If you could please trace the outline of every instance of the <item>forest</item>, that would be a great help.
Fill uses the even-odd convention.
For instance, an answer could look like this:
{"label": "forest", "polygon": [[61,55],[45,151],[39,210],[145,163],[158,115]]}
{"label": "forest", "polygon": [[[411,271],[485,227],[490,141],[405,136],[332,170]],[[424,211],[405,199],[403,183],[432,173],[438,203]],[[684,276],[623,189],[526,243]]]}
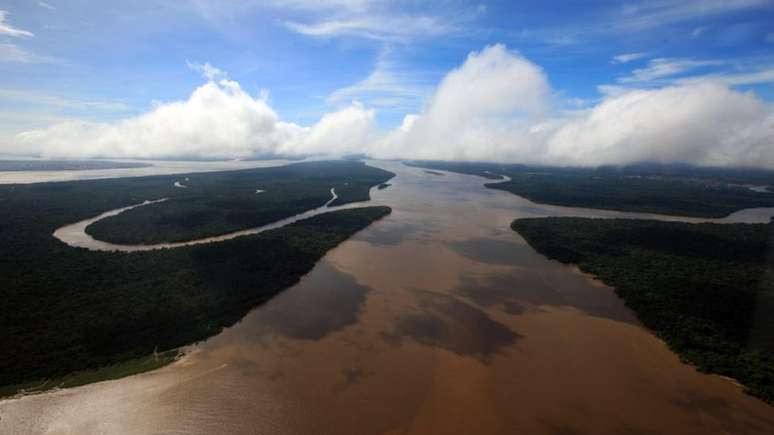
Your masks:
{"label": "forest", "polygon": [[[369,207],[329,212],[268,232],[218,243],[146,252],[97,252],[68,246],[51,236],[56,228],[110,210],[153,198],[178,196],[174,181],[189,178],[193,185],[211,185],[213,194],[228,196],[227,190],[252,189],[254,196],[256,188],[287,185],[295,193],[284,208],[275,197],[278,213],[288,213],[301,203],[316,206],[330,198],[326,193],[333,185],[342,187],[343,201],[368,200],[368,178],[377,186],[393,175],[357,162],[317,162],[295,164],[290,170],[262,169],[218,173],[0,186],[0,312],[0,342],[4,343],[0,359],[0,388],[9,395],[20,388],[87,369],[114,367],[113,373],[132,371],[120,365],[134,360],[150,367],[146,357],[206,338],[239,320],[252,308],[298,281],[326,252],[371,223],[390,213],[389,207]],[[156,227],[143,222],[133,233],[155,238]],[[297,183],[304,184],[317,194],[304,195]],[[264,185],[253,184],[259,178]]]}
{"label": "forest", "polygon": [[323,205],[331,199],[330,189],[334,187],[338,197],[331,206],[368,200],[370,188],[385,182],[395,174],[354,161],[299,163],[280,167],[213,173],[201,173],[151,180],[138,191],[138,203],[145,199],[169,198],[166,202],[147,207],[140,207],[100,221],[88,227],[86,231],[96,239],[121,244],[150,244],[182,241],[224,234],[267,224]]}
{"label": "forest", "polygon": [[697,224],[640,220],[550,217],[515,220],[511,225],[534,249],[546,256],[564,263],[575,264],[615,289],[646,327],[658,334],[683,360],[692,364],[702,371],[732,377],[744,384],[748,392],[769,402],[774,402],[774,315],[774,258],[772,248],[774,224]]}
{"label": "forest", "polygon": [[481,176],[493,180],[501,180],[503,175],[510,177],[510,181],[485,184],[488,188],[504,190],[538,203],[553,205],[708,218],[723,217],[741,209],[759,207],[774,207],[774,194],[771,190],[755,191],[748,187],[757,186],[774,186],[774,171],[731,168],[702,168],[685,165],[642,164],[625,166],[604,166],[591,168],[536,166],[512,164],[442,162],[411,162],[413,166]]}

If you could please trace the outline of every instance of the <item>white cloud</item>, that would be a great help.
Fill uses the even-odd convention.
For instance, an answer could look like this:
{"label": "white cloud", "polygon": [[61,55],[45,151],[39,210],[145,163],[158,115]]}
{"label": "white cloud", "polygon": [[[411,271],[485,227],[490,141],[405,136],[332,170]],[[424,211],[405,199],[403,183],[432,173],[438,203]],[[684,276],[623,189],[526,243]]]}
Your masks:
{"label": "white cloud", "polygon": [[744,165],[774,168],[774,108],[751,93],[740,93],[722,83],[707,81],[654,89],[611,88],[600,103],[586,110],[565,113],[550,109],[551,92],[545,76],[537,66],[501,46],[495,46],[471,55],[461,67],[449,73],[438,88],[427,110],[421,114],[407,116],[402,124],[370,149],[375,156],[451,160],[479,160],[578,165],[623,164],[642,161],[683,162],[704,165]]}
{"label": "white cloud", "polygon": [[599,93],[605,96],[613,96],[620,95],[631,90],[630,88],[623,86],[606,84],[602,85],[596,86]]}
{"label": "white cloud", "polygon": [[227,78],[227,74],[219,68],[212,66],[208,61],[203,64],[193,63],[189,61],[186,61],[187,66],[191,69],[198,72],[206,79],[210,81]]}
{"label": "white cloud", "polygon": [[602,12],[595,13],[570,23],[564,23],[558,27],[524,29],[514,33],[522,38],[535,39],[553,45],[564,45],[585,42],[607,37],[625,35],[678,25],[694,25],[694,36],[699,37],[706,28],[698,27],[708,21],[725,15],[758,9],[771,9],[772,0],[635,0],[625,2],[619,7],[601,7]]}
{"label": "white cloud", "polygon": [[611,63],[627,63],[636,60],[641,59],[648,56],[648,54],[643,52],[638,52],[636,53],[628,53],[615,56],[612,58]]}
{"label": "white cloud", "polygon": [[453,24],[442,21],[438,17],[423,15],[359,15],[349,17],[325,19],[309,23],[303,23],[292,21],[286,23],[287,27],[295,32],[309,36],[320,37],[351,36],[387,41],[403,41],[413,37],[424,36],[424,37],[433,36],[451,32],[457,28]]}
{"label": "white cloud", "polygon": [[56,7],[46,2],[40,1],[39,0],[38,5],[41,7],[51,10],[56,10]]}
{"label": "white cloud", "polygon": [[407,42],[414,39],[431,37],[458,31],[465,24],[482,15],[483,11],[480,5],[467,5],[461,2],[445,2],[441,5],[429,5],[413,1],[389,2],[380,0],[211,0],[192,0],[197,13],[209,22],[234,24],[233,20],[249,13],[259,12],[275,14],[279,22],[292,31],[304,35],[317,38],[352,37],[394,42]]}
{"label": "white cloud", "polygon": [[448,73],[438,87],[426,110],[417,115],[408,115],[404,120],[403,125],[375,144],[371,149],[372,154],[382,157],[389,157],[475,160],[528,158],[530,150],[536,143],[534,136],[529,130],[530,126],[546,109],[550,91],[547,79],[541,69],[524,58],[501,45],[495,45],[470,54],[462,66]]}
{"label": "white cloud", "polygon": [[401,110],[415,110],[428,95],[432,89],[427,85],[427,81],[418,74],[401,67],[398,63],[390,59],[389,50],[384,50],[377,61],[375,67],[369,75],[356,83],[336,90],[327,97],[327,103],[336,105],[353,101],[359,101],[371,107],[392,111]]}
{"label": "white cloud", "polygon": [[27,150],[34,149],[44,157],[128,157],[149,158],[186,157],[233,158],[272,154],[306,154],[321,151],[333,152],[350,148],[362,147],[370,138],[374,113],[356,104],[325,116],[319,123],[308,128],[282,121],[265,101],[254,98],[241,89],[237,82],[225,80],[209,81],[195,90],[188,100],[160,104],[148,113],[113,123],[98,123],[79,121],[59,123],[48,128],[24,132],[17,135],[14,147]]}
{"label": "white cloud", "polygon": [[493,161],[580,165],[621,164],[643,161],[682,162],[706,165],[745,165],[774,168],[774,107],[752,93],[735,91],[730,85],[769,77],[768,69],[756,72],[761,77],[703,79],[652,89],[608,87],[601,101],[584,110],[564,111],[541,68],[517,53],[499,44],[471,53],[461,66],[449,72],[441,81],[421,113],[406,115],[401,125],[384,135],[374,132],[375,111],[357,102],[324,116],[310,127],[282,121],[264,98],[255,98],[244,91],[237,83],[226,79],[212,80],[197,88],[187,100],[159,104],[151,112],[113,123],[63,122],[17,135],[11,149],[35,150],[47,157],[211,157],[234,158],[261,155],[340,154],[363,151],[376,157],[391,158]]}
{"label": "white cloud", "polygon": [[755,71],[743,73],[728,73],[705,75],[680,79],[675,81],[676,84],[692,84],[711,81],[721,83],[730,86],[750,85],[774,83],[774,65],[769,67]]}
{"label": "white cloud", "polygon": [[550,137],[547,143],[546,161],[588,165],[629,163],[643,161],[672,162],[676,161],[707,165],[742,165],[774,167],[774,112],[771,107],[752,94],[736,92],[721,84],[709,82],[651,90],[632,90],[616,96],[611,96],[576,120],[571,120]]}
{"label": "white cloud", "polygon": [[31,32],[24,30],[19,29],[12,26],[6,22],[6,18],[8,14],[7,11],[0,10],[0,35],[5,35],[13,37],[30,37],[35,36]]}
{"label": "white cloud", "polygon": [[697,68],[722,65],[723,61],[711,60],[677,59],[669,58],[657,58],[650,61],[646,67],[633,70],[631,75],[619,78],[618,81],[624,83],[645,82],[677,75]]}
{"label": "white cloud", "polygon": [[361,103],[354,103],[349,106],[332,113],[324,115],[319,122],[310,128],[298,144],[289,144],[286,148],[288,154],[327,154],[340,155],[365,148],[375,138],[373,125],[375,114],[374,110],[366,109]]}
{"label": "white cloud", "polygon": [[361,0],[338,0],[319,2],[304,0],[297,1],[273,3],[274,7],[281,10],[296,9],[307,13],[284,20],[284,24],[292,31],[308,36],[317,38],[354,37],[383,41],[404,43],[418,39],[431,37],[458,32],[485,13],[485,7],[457,2],[447,2],[429,7],[421,2],[393,2]]}
{"label": "white cloud", "polygon": [[772,4],[769,0],[697,0],[685,1],[663,0],[649,0],[640,3],[628,4],[622,8],[620,15],[616,19],[618,29],[629,31],[642,30],[675,23],[701,19],[732,12],[762,7]]}

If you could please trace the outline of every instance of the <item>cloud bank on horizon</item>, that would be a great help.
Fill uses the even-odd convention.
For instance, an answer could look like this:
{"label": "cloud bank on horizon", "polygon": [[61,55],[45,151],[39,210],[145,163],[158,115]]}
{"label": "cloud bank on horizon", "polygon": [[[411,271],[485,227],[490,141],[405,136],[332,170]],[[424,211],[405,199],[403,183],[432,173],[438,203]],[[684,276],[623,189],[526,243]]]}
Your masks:
{"label": "cloud bank on horizon", "polygon": [[445,74],[421,112],[406,115],[400,126],[384,133],[375,126],[376,111],[356,102],[324,115],[316,123],[306,126],[281,120],[265,96],[254,97],[211,65],[192,65],[207,78],[186,100],[160,103],[147,113],[111,122],[67,121],[16,135],[14,150],[54,158],[242,158],[261,156],[341,155],[360,152],[379,158],[490,161],[572,165],[624,164],[638,162],[685,162],[702,165],[774,167],[774,108],[754,93],[735,90],[722,80],[710,78],[654,88],[626,88],[610,90],[596,105],[576,110],[562,110],[544,69],[517,53],[498,43],[470,53],[461,65]]}

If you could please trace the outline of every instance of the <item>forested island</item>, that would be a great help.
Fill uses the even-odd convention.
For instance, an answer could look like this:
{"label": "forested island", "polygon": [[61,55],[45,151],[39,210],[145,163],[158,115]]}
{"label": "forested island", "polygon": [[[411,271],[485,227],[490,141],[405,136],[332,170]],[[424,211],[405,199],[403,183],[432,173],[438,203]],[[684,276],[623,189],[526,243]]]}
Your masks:
{"label": "forested island", "polygon": [[695,224],[638,220],[551,217],[545,218],[517,219],[511,226],[540,253],[564,263],[575,264],[614,288],[643,323],[667,342],[683,359],[703,371],[732,377],[743,383],[748,392],[769,402],[774,402],[774,267],[771,242],[774,238],[774,224]]}
{"label": "forested island", "polygon": [[774,186],[774,171],[726,168],[705,168],[682,165],[643,164],[626,166],[605,166],[594,168],[555,167],[514,164],[444,162],[412,162],[412,166],[442,170],[480,176],[494,180],[501,180],[503,175],[510,177],[509,181],[486,184],[486,187],[510,192],[538,203],[563,206],[591,208],[695,217],[720,218],[742,209],[760,207],[774,207],[774,193],[766,186]]}
{"label": "forested island", "polygon": [[118,244],[149,244],[183,241],[224,234],[267,224],[323,205],[331,199],[331,188],[334,188],[338,197],[331,205],[337,205],[368,200],[370,188],[385,182],[395,174],[354,161],[308,162],[257,170],[243,170],[213,173],[200,173],[169,177],[151,177],[144,179],[134,192],[138,202],[150,198],[169,198],[164,202],[148,207],[140,207],[100,221],[88,227],[86,231],[96,239]]}
{"label": "forested island", "polygon": [[[284,216],[304,207],[315,207],[330,199],[330,187],[341,188],[342,202],[368,199],[368,189],[388,180],[393,174],[356,162],[301,163],[287,167],[215,173],[0,186],[0,335],[4,347],[0,359],[0,396],[31,389],[71,385],[128,374],[158,366],[174,358],[176,348],[206,338],[239,320],[253,307],[298,281],[327,251],[391,211],[388,207],[367,207],[326,213],[268,232],[212,244],[145,252],[97,252],[68,246],[51,236],[56,228],[114,209],[161,197],[179,198],[181,202],[200,185],[224,211],[206,216],[215,221],[212,232],[232,227],[231,213],[239,214],[245,206],[242,191],[252,191],[253,207],[272,209],[270,216]],[[194,229],[183,224],[191,208],[176,210],[177,223],[166,227],[152,220],[115,226],[141,240],[166,239],[171,234],[194,234]],[[270,188],[290,192],[284,204],[282,196],[274,196],[271,203],[260,202]],[[198,205],[211,206],[200,192],[189,199]],[[189,179],[187,189],[174,187],[174,181]],[[253,225],[253,221],[235,221],[240,225]],[[263,185],[267,192],[254,194]]]}

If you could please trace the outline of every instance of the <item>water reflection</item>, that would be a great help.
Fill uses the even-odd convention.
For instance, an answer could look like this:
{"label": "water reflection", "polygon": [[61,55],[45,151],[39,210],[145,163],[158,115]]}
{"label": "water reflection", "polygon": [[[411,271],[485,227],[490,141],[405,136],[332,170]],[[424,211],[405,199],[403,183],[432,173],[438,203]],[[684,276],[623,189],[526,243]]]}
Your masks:
{"label": "water reflection", "polygon": [[[116,381],[0,402],[0,433],[54,434],[213,434],[393,434],[397,433],[566,434],[677,433],[683,434],[774,433],[774,408],[743,393],[739,387],[723,378],[702,374],[682,363],[661,341],[642,327],[613,291],[573,269],[538,255],[508,226],[514,218],[545,215],[624,216],[628,214],[538,205],[505,192],[482,188],[484,179],[456,174],[439,176],[391,162],[372,163],[399,174],[388,189],[373,189],[374,203],[391,205],[393,212],[329,253],[306,277],[217,336],[193,346],[184,359],[160,370]],[[738,213],[734,219],[766,221],[772,210]]]}
{"label": "water reflection", "polygon": [[[320,340],[335,332],[357,323],[368,293],[371,289],[367,286],[361,285],[350,275],[338,270],[327,263],[322,263],[316,269],[314,275],[314,286],[299,286],[297,291],[282,293],[268,302],[253,316],[245,320],[253,324],[240,329],[247,333],[262,332],[260,325],[266,325],[266,331],[289,338],[308,340]],[[237,335],[238,340],[246,338]]]}
{"label": "water reflection", "polygon": [[461,355],[478,357],[487,364],[491,361],[492,355],[515,342],[518,336],[506,326],[493,320],[484,312],[447,295],[416,289],[415,294],[418,303],[417,312],[403,314],[397,319],[394,330],[383,335],[389,343],[400,344],[403,338],[409,337],[424,345],[436,346]]}

